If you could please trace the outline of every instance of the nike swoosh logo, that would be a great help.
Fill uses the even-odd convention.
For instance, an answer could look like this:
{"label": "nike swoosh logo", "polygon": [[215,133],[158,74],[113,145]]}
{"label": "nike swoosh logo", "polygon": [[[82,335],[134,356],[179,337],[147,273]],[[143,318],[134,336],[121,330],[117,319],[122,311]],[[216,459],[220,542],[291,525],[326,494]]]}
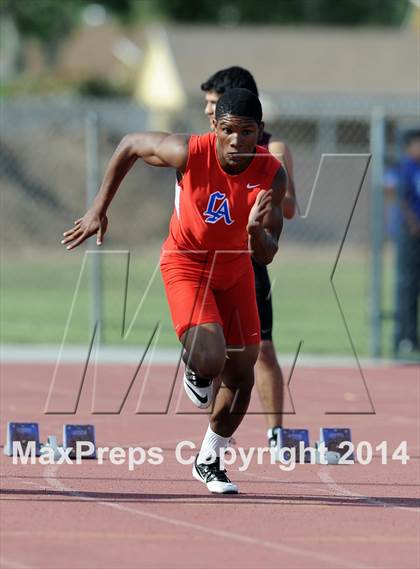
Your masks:
{"label": "nike swoosh logo", "polygon": [[259,186],[261,184],[250,185],[252,184],[247,183],[247,189],[253,189]]}
{"label": "nike swoosh logo", "polygon": [[200,396],[187,382],[186,385],[192,392],[202,404],[203,404],[207,403],[208,399],[208,397],[206,394],[205,397]]}

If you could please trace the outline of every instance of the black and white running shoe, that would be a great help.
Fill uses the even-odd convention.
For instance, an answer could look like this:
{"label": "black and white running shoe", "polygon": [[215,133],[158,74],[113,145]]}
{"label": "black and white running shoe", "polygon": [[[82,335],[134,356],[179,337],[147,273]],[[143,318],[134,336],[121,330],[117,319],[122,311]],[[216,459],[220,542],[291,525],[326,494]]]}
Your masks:
{"label": "black and white running shoe", "polygon": [[199,377],[196,373],[187,366],[186,365],[184,375],[184,388],[188,396],[195,406],[202,409],[208,408],[211,404],[213,399],[213,379]]}
{"label": "black and white running shoe", "polygon": [[275,427],[268,430],[267,434],[268,436],[268,444],[271,454],[276,462],[282,462],[282,449],[279,442],[279,435],[280,427]]}
{"label": "black and white running shoe", "polygon": [[213,493],[224,494],[238,494],[238,487],[230,481],[226,474],[226,470],[221,470],[220,465],[220,460],[218,457],[212,464],[197,464],[198,454],[197,456],[192,471],[194,478],[206,484],[208,490]]}

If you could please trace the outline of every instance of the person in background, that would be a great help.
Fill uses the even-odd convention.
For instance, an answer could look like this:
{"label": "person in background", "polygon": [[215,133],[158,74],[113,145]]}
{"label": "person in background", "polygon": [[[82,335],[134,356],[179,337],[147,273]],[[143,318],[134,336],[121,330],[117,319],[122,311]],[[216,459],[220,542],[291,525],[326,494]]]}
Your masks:
{"label": "person in background", "polygon": [[420,283],[420,128],[406,132],[404,139],[404,155],[399,165],[398,170],[397,200],[400,211],[400,222],[397,237],[396,272],[396,314],[394,338],[394,352],[397,357],[420,356],[419,344],[418,318]]}
{"label": "person in background", "polygon": [[397,199],[398,181],[398,165],[396,161],[388,158],[385,163],[383,183],[384,199],[385,239],[395,244],[397,238],[400,222],[400,211]]}
{"label": "person in background", "polygon": [[[266,419],[268,429],[267,433],[269,446],[276,453],[280,453],[278,446],[278,431],[283,425],[284,381],[272,337],[273,319],[270,278],[266,266],[259,263],[253,258],[253,263],[258,309],[261,326],[261,340],[259,353],[256,365],[256,385]],[[215,109],[217,102],[222,95],[233,88],[246,88],[258,97],[259,93],[254,77],[248,70],[238,66],[233,66],[216,72],[200,85],[205,97],[205,113],[209,120],[211,129],[213,122]],[[283,141],[276,139],[263,128],[258,143],[279,159],[287,172],[288,181],[286,193],[282,203],[283,216],[287,219],[293,218],[296,211],[296,202],[292,154],[288,146]]]}

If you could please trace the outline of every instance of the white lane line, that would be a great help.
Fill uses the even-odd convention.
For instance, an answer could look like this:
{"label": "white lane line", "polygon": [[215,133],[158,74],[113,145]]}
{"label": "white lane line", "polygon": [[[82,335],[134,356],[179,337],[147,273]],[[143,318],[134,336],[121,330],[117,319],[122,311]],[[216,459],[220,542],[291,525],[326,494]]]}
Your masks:
{"label": "white lane line", "polygon": [[323,466],[317,473],[320,480],[324,483],[337,495],[360,498],[365,502],[374,505],[379,505],[388,508],[397,509],[417,514],[420,514],[420,508],[411,508],[403,506],[400,506],[385,502],[379,499],[380,498],[371,497],[358,493],[352,491],[336,482],[332,477],[328,470],[328,466]]}
{"label": "white lane line", "polygon": [[[63,344],[22,346],[18,344],[8,344],[2,343],[0,347],[0,364],[56,364]],[[112,346],[102,347],[100,364],[112,364],[123,365],[138,364],[147,346],[140,345],[131,347]],[[321,356],[314,354],[306,354],[299,357],[300,368],[316,368],[320,370],[331,367],[354,368],[355,364],[354,358],[350,356]],[[87,357],[88,345],[66,346],[62,353],[61,364],[85,364]],[[174,365],[178,363],[180,354],[180,347],[163,349],[155,349],[152,364],[161,366]],[[364,368],[381,369],[401,369],[405,362],[382,359],[361,358],[360,362]],[[294,353],[287,354],[277,353],[284,366],[288,366],[292,364],[295,357]],[[150,363],[150,356],[146,356],[146,361]]]}
{"label": "white lane line", "polygon": [[44,480],[55,490],[62,491],[86,501],[93,502],[102,506],[144,517],[175,526],[180,527],[233,541],[251,545],[263,547],[298,556],[311,559],[316,559],[320,561],[331,565],[335,568],[340,567],[351,569],[368,569],[375,567],[371,565],[367,565],[354,561],[320,553],[316,551],[306,551],[301,549],[276,542],[272,542],[251,537],[241,534],[209,527],[203,525],[153,513],[117,503],[101,501],[95,498],[87,496],[83,493],[74,490],[64,485],[57,477],[58,465],[50,465],[45,468],[44,473]]}

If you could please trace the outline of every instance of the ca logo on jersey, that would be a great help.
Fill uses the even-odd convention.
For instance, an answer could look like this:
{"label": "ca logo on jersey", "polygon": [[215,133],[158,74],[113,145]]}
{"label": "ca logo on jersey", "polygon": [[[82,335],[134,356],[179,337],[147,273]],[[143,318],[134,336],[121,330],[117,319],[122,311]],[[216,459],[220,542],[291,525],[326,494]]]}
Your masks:
{"label": "ca logo on jersey", "polygon": [[214,224],[223,219],[226,224],[229,225],[233,223],[233,221],[230,214],[229,205],[226,195],[220,192],[213,192],[210,196],[206,210],[203,215],[208,217],[204,220],[208,223]]}

